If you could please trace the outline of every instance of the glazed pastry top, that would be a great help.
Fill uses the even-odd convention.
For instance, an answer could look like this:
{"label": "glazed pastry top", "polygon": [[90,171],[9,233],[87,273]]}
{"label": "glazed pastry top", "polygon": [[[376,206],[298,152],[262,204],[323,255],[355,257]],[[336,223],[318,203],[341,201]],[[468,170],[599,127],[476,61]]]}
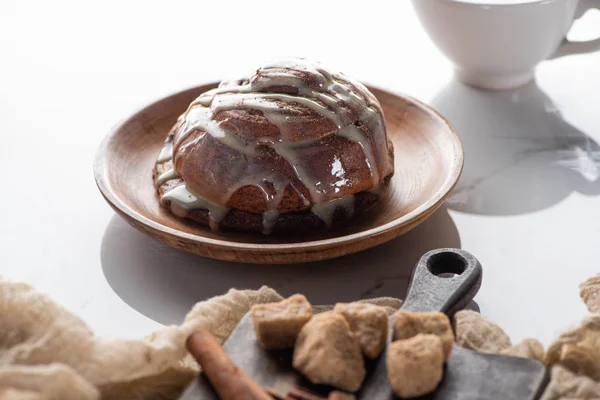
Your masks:
{"label": "glazed pastry top", "polygon": [[280,213],[296,212],[310,209],[326,221],[338,204],[349,209],[354,193],[378,188],[394,170],[387,138],[383,113],[377,99],[361,84],[339,73],[330,72],[318,64],[299,59],[290,59],[262,67],[251,76],[232,81],[224,81],[216,88],[200,95],[177,121],[158,157],[157,163],[172,161],[174,167],[157,178],[157,187],[170,179],[181,177],[186,184],[162,196],[183,210],[190,209],[190,195],[203,203],[228,208],[232,207],[254,213],[263,213],[266,221],[275,220]]}

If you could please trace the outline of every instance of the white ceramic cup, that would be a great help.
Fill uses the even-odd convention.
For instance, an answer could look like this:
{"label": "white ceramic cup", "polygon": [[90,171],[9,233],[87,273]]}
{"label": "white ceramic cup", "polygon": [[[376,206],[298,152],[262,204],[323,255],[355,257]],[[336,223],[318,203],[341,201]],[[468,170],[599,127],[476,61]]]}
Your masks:
{"label": "white ceramic cup", "polygon": [[582,17],[590,9],[595,8],[600,9],[600,0],[412,0],[413,5],[426,31],[439,48],[455,65],[457,78],[467,84],[493,90],[502,90],[522,86],[533,78],[536,65],[543,60],[573,54],[585,53],[600,50],[600,39],[580,42],[571,42],[565,38],[575,19]]}

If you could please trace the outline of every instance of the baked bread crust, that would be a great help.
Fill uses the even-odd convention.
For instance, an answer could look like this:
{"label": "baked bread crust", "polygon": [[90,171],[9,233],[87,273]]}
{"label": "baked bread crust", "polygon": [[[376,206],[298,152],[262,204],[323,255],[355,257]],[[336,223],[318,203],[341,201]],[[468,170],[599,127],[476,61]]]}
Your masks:
{"label": "baked bread crust", "polygon": [[[162,204],[178,215],[217,228],[264,232],[317,230],[336,225],[369,208],[377,201],[382,188],[387,186],[393,173],[393,148],[386,135],[383,113],[377,100],[364,86],[339,74],[332,74],[317,65],[298,59],[260,68],[250,78],[221,83],[219,87],[201,95],[178,120],[169,133],[154,170],[154,180]],[[201,199],[191,204],[189,198]]]}

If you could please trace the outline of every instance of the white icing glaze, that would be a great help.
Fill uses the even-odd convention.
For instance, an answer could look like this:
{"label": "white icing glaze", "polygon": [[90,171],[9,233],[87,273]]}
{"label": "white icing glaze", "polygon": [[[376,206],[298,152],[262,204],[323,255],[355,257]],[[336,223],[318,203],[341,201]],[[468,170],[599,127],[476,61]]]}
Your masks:
{"label": "white icing glaze", "polygon": [[221,122],[211,119],[213,113],[210,108],[196,107],[188,110],[186,120],[186,129],[182,130],[182,134],[175,138],[175,149],[194,131],[199,129],[203,130],[229,147],[233,148],[245,154],[255,154],[255,146],[242,140],[237,136],[229,133],[221,127]]}
{"label": "white icing glaze", "polygon": [[263,111],[268,114],[274,111],[278,111],[282,108],[276,103],[261,101],[262,100],[277,100],[288,103],[297,103],[310,109],[333,121],[339,129],[342,123],[341,119],[335,112],[313,100],[308,98],[301,97],[283,94],[272,94],[252,93],[244,94],[238,93],[236,94],[229,94],[225,96],[221,95],[215,97],[211,105],[212,110],[215,112],[227,109],[243,106]]}
{"label": "white icing glaze", "polygon": [[159,154],[157,159],[157,163],[162,163],[172,159],[173,153],[173,143],[174,142],[170,141],[166,143],[165,144]]}
{"label": "white icing glaze", "polygon": [[351,218],[354,212],[354,205],[355,199],[353,195],[349,195],[336,199],[320,203],[315,204],[312,208],[312,212],[325,222],[329,228],[332,224],[334,215],[336,210],[340,208],[345,212],[347,218]]}
{"label": "white icing glaze", "polygon": [[365,135],[363,131],[359,128],[354,125],[349,125],[339,130],[337,134],[339,136],[347,139],[359,144],[365,156],[365,161],[369,169],[371,174],[374,181],[379,181],[379,173],[377,167],[375,155],[374,155],[372,146],[369,140]]}
{"label": "white icing glaze", "polygon": [[348,178],[345,178],[345,171],[343,166],[338,156],[334,156],[334,161],[331,166],[332,167],[331,171],[331,175],[340,179],[333,183],[335,193],[340,193],[340,188],[345,186],[348,182]]}
{"label": "white icing glaze", "polygon": [[[332,183],[325,184],[312,175],[310,161],[298,151],[298,147],[315,145],[319,140],[314,138],[300,140],[290,128],[290,116],[282,112],[289,104],[306,108],[331,121],[337,129],[336,135],[359,145],[364,155],[364,161],[370,172],[373,187],[379,187],[392,167],[388,165],[379,171],[376,155],[387,160],[387,147],[383,114],[377,100],[363,85],[340,74],[331,74],[320,65],[301,59],[289,59],[265,66],[250,77],[221,83],[218,87],[200,95],[180,118],[181,125],[174,136],[174,144],[167,143],[159,155],[158,162],[169,161],[175,151],[186,150],[178,146],[194,146],[205,134],[242,154],[251,157],[260,157],[265,155],[258,147],[271,148],[291,166],[297,178],[307,189],[311,198],[307,199],[292,181],[275,172],[253,170],[249,177],[244,176],[246,162],[243,158],[230,160],[230,168],[237,180],[235,184],[223,190],[223,196],[211,202],[193,194],[187,189],[172,190],[162,197],[171,201],[173,211],[181,213],[194,207],[209,209],[209,214],[222,215],[216,211],[216,200],[225,205],[231,195],[243,186],[250,185],[261,188],[267,206],[263,216],[263,234],[271,232],[279,216],[278,207],[286,187],[290,185],[301,197],[306,206],[313,204],[311,211],[330,226],[335,210],[341,206],[349,216],[353,213],[354,201],[353,196],[334,198],[349,181],[340,158],[336,156],[331,165]],[[213,119],[216,112],[244,108],[260,111],[265,118],[279,129],[279,137],[257,138],[255,143],[248,141],[221,126],[226,120],[220,122]],[[297,91],[297,95],[269,92],[269,87],[292,87]],[[293,72],[294,70],[309,74],[311,85]],[[183,143],[193,131],[201,132],[196,140]],[[157,179],[159,185],[172,177],[167,171]],[[367,129],[370,135],[357,126],[358,121]],[[211,224],[217,223],[220,219],[211,217]],[[190,201],[189,196],[193,196],[196,200]]]}
{"label": "white icing glaze", "polygon": [[170,202],[171,211],[176,215],[180,217],[186,217],[191,210],[198,209],[208,209],[209,225],[212,231],[217,231],[220,223],[225,217],[229,211],[229,208],[216,204],[208,200],[194,194],[189,191],[185,185],[181,185],[169,191],[162,196],[161,203],[165,205]]}
{"label": "white icing glaze", "polygon": [[157,178],[155,184],[157,188],[169,180],[174,179],[180,178],[180,176],[174,168],[172,168],[160,174]]}
{"label": "white icing glaze", "polygon": [[268,235],[272,232],[279,217],[280,213],[276,210],[268,210],[263,213],[263,218],[262,222],[263,226],[262,233],[266,235]]}
{"label": "white icing glaze", "polygon": [[272,146],[280,156],[281,156],[288,162],[295,172],[297,178],[306,188],[309,192],[314,203],[324,201],[326,195],[321,187],[319,187],[319,182],[314,182],[303,166],[303,163],[298,156],[298,154],[294,151],[293,147],[279,141]]}
{"label": "white icing glaze", "polygon": [[309,206],[311,204],[309,199],[303,194],[301,190],[300,190],[294,185],[292,185],[292,189],[296,192],[303,201],[303,203],[305,206]]}

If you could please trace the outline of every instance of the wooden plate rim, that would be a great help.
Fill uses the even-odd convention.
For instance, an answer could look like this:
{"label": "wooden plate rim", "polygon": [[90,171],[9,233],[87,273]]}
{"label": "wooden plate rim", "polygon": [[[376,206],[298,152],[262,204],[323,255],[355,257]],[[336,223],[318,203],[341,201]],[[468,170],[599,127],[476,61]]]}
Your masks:
{"label": "wooden plate rim", "polygon": [[226,250],[250,250],[254,252],[311,251],[352,242],[362,239],[377,237],[396,230],[400,231],[408,225],[419,220],[421,216],[428,216],[443,203],[457,183],[464,167],[464,155],[463,146],[458,134],[448,121],[439,113],[424,103],[412,97],[380,88],[372,85],[367,85],[369,89],[379,91],[400,98],[412,104],[443,123],[448,129],[454,152],[453,162],[447,179],[437,192],[427,201],[408,213],[396,219],[385,224],[352,234],[325,239],[304,242],[267,244],[262,243],[236,242],[225,240],[215,239],[183,232],[158,223],[138,213],[121,200],[112,189],[107,178],[109,165],[109,144],[115,139],[122,127],[142,113],[159,103],[187,92],[207,88],[214,87],[218,84],[214,82],[209,84],[195,86],[161,98],[144,106],[114,126],[109,133],[102,141],[96,153],[93,166],[95,181],[104,198],[114,207],[124,214],[144,225],[154,230],[199,244],[208,245]]}

